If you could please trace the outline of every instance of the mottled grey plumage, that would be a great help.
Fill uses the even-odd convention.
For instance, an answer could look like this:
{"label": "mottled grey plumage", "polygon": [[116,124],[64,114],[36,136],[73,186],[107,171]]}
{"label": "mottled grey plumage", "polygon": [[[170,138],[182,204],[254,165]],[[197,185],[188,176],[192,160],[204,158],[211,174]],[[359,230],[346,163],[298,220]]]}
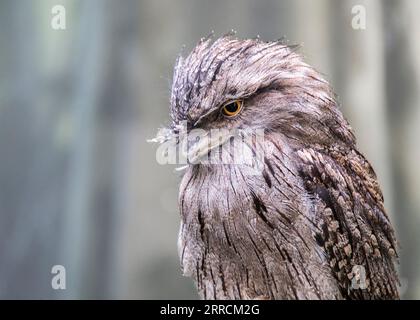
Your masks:
{"label": "mottled grey plumage", "polygon": [[[264,167],[261,175],[249,174],[243,166],[230,164],[197,164],[188,166],[181,182],[179,200],[181,219],[179,250],[183,272],[194,279],[201,297],[207,299],[357,299],[398,298],[398,278],[395,270],[396,242],[393,229],[385,212],[382,194],[374,172],[367,160],[358,152],[352,130],[339,110],[330,86],[314,69],[305,63],[295,49],[280,42],[264,42],[258,39],[240,40],[226,36],[215,40],[203,39],[188,57],[178,59],[175,69],[171,98],[172,127],[175,133],[181,121],[187,121],[187,129],[200,128],[207,130],[214,128],[265,129],[265,140],[262,146]],[[234,99],[244,99],[244,108],[236,118],[228,119],[220,116],[219,109],[226,102]],[[366,289],[351,288],[356,264],[366,269]]]}

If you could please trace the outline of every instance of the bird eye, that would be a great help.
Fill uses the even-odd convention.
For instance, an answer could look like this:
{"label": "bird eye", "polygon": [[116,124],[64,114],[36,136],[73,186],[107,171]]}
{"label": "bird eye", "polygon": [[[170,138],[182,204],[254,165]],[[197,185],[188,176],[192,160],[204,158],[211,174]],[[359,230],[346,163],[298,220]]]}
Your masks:
{"label": "bird eye", "polygon": [[235,100],[224,105],[221,110],[222,114],[227,117],[232,117],[236,116],[240,112],[242,108],[243,102],[242,100]]}

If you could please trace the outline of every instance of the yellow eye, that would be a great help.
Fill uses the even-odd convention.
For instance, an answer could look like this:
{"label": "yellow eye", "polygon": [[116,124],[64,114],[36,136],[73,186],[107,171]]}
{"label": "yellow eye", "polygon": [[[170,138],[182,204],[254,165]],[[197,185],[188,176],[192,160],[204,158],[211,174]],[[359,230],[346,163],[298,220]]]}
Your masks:
{"label": "yellow eye", "polygon": [[224,105],[221,110],[222,114],[227,117],[233,117],[237,115],[241,111],[243,104],[243,100],[235,100]]}

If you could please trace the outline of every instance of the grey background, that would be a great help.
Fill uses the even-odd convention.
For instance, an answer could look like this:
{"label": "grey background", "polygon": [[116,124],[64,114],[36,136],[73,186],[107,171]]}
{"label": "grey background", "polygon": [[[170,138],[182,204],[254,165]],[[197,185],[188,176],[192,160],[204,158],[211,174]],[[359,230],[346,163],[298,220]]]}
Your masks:
{"label": "grey background", "polygon": [[[333,85],[341,101],[343,111],[355,130],[360,148],[374,166],[385,194],[386,206],[396,227],[401,246],[400,268],[403,298],[420,298],[420,230],[420,199],[419,195],[420,169],[420,96],[420,2],[415,0],[318,1],[274,0],[186,1],[82,0],[2,0],[0,4],[0,298],[142,298],[197,298],[192,282],[180,275],[176,246],[178,228],[177,187],[179,176],[172,166],[160,166],[155,159],[156,146],[145,141],[155,135],[157,128],[168,121],[168,101],[173,62],[184,44],[187,53],[200,38],[214,30],[217,36],[235,28],[239,37],[256,37],[271,40],[285,36],[290,42],[303,44],[301,52]],[[51,288],[51,267],[58,264],[66,266],[67,290],[58,291]],[[66,30],[52,30],[51,25],[51,7],[60,3],[66,7]],[[355,30],[351,28],[352,6],[363,4],[367,12],[367,30]]]}

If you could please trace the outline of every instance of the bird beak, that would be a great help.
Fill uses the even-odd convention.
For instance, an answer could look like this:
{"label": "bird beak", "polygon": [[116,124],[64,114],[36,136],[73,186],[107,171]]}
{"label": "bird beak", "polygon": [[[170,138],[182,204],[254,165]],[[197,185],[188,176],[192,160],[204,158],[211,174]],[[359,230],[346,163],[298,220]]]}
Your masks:
{"label": "bird beak", "polygon": [[210,151],[221,146],[232,137],[234,137],[232,133],[225,130],[215,131],[217,132],[212,131],[211,134],[207,133],[195,137],[193,141],[188,140],[188,145],[186,154],[188,161],[188,163],[195,164],[199,163],[202,158],[209,155]]}

